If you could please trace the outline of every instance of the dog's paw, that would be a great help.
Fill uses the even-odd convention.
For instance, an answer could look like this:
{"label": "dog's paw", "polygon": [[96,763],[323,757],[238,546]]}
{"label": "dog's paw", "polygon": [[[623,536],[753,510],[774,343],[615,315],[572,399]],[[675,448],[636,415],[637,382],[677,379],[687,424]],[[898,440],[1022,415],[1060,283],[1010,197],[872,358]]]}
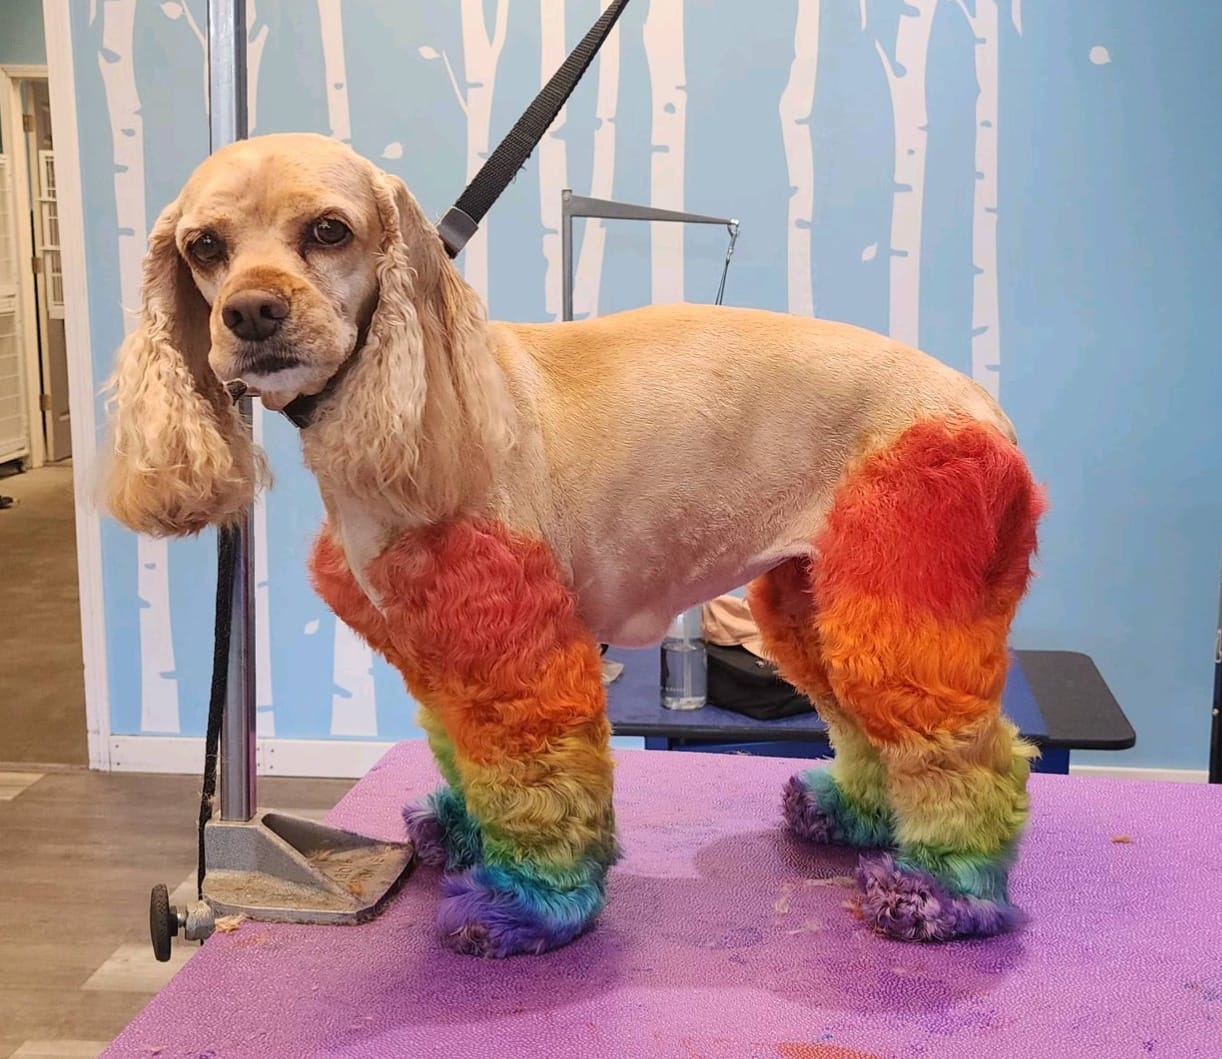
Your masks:
{"label": "dog's paw", "polygon": [[428,796],[424,804],[405,808],[403,816],[411,839],[421,862],[429,866],[459,871],[480,862],[482,855],[482,844],[478,828],[467,812],[461,796],[448,787],[441,787]]}
{"label": "dog's paw", "polygon": [[887,847],[892,842],[891,823],[881,815],[863,812],[847,799],[826,767],[790,777],[784,791],[782,803],[784,817],[791,830],[801,838],[816,844],[846,845],[864,849]]}
{"label": "dog's paw", "polygon": [[1011,931],[1023,923],[1022,913],[1007,901],[953,893],[930,873],[884,854],[873,857],[862,857],[857,872],[857,880],[862,892],[860,910],[864,922],[877,933],[900,940],[924,942],[941,942],[961,938],[990,936]]}
{"label": "dog's paw", "polygon": [[480,866],[456,875],[446,875],[436,921],[443,943],[462,954],[499,958],[520,954],[537,954],[566,945],[587,930],[605,903],[602,883],[590,881],[562,891],[505,869]]}

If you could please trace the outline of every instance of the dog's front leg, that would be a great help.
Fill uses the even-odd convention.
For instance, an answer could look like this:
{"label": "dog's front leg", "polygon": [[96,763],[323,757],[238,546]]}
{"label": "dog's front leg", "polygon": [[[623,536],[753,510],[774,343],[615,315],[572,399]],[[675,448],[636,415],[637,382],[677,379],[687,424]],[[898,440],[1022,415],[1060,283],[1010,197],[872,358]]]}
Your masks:
{"label": "dog's front leg", "polygon": [[499,957],[556,948],[583,933],[603,906],[606,872],[616,856],[608,727],[598,645],[577,618],[574,597],[558,575],[553,557],[545,544],[511,533],[498,524],[461,522],[406,535],[371,564],[368,573],[380,597],[390,637],[427,702],[434,752],[451,767],[452,784],[479,831],[479,861],[447,871],[438,921],[443,940],[458,951]]}

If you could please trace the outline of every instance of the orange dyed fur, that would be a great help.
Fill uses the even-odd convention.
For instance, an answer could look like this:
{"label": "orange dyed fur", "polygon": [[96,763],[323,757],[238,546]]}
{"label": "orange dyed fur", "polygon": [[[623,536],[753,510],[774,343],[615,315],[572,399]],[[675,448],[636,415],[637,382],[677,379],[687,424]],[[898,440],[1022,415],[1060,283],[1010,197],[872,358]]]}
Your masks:
{"label": "orange dyed fur", "polygon": [[342,549],[325,528],[319,535],[309,559],[309,573],[314,589],[340,619],[362,637],[369,646],[402,672],[406,669],[406,660],[394,649],[385,619],[369,599],[353,577]]}
{"label": "orange dyed fur", "polygon": [[598,648],[577,618],[572,593],[560,582],[551,553],[543,543],[514,537],[501,526],[457,523],[409,534],[381,554],[370,566],[370,580],[386,601],[385,614],[392,641],[412,671],[421,674],[422,691],[443,716],[449,736],[468,758],[486,765],[539,752],[561,727],[586,726],[592,738],[603,724],[605,705]]}
{"label": "orange dyed fur", "polygon": [[1046,505],[1018,449],[989,427],[927,421],[910,428],[896,442],[865,457],[838,489],[826,526],[816,543],[818,557],[812,585],[817,612],[818,652],[837,696],[873,739],[889,741],[962,729],[999,704],[1008,661],[1006,642],[1009,627],[1030,578],[1030,560],[1036,548],[1036,524]]}
{"label": "orange dyed fur", "polygon": [[824,530],[815,542],[817,560],[792,560],[756,580],[749,593],[752,611],[782,672],[815,701],[833,694],[873,739],[886,742],[958,729],[980,717],[1001,698],[1008,658],[1006,642],[1011,620],[1027,585],[1043,501],[1017,448],[987,426],[928,421],[909,428],[899,439],[863,457],[841,482]]}

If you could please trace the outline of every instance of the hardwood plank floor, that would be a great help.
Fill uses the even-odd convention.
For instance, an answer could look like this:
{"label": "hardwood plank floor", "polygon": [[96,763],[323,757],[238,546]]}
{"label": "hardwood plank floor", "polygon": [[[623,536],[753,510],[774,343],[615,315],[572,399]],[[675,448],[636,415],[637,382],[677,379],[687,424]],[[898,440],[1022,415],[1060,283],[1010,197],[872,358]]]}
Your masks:
{"label": "hardwood plank floor", "polygon": [[84,765],[88,763],[73,495],[73,473],[70,461],[0,479],[0,493],[14,497],[14,506],[0,511],[0,551],[5,565],[0,582],[0,641],[4,663],[0,667],[0,761]]}
{"label": "hardwood plank floor", "polygon": [[[161,881],[174,891],[194,874],[199,781],[195,777],[96,773],[80,770],[49,772],[31,781],[28,767],[22,781],[11,780],[17,770],[0,768],[0,791],[13,792],[12,798],[0,797],[0,1059],[97,1055],[147,1003],[155,991],[175,972],[176,964],[157,964],[148,940],[147,911],[150,888]],[[329,809],[353,785],[350,781],[265,778],[259,780],[259,803],[313,815]],[[175,953],[189,954],[196,946],[175,940]]]}

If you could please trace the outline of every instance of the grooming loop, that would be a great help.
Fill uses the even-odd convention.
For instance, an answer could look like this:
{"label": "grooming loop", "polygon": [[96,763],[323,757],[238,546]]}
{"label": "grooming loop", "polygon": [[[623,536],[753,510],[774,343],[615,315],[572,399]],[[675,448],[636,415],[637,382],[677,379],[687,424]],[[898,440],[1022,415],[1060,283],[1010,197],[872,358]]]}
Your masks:
{"label": "grooming loop", "polygon": [[566,321],[573,320],[573,247],[572,238],[573,218],[577,217],[610,220],[651,221],[709,225],[725,225],[730,237],[720,282],[715,301],[719,306],[722,302],[731,259],[739,233],[740,223],[737,219],[711,216],[578,195],[569,189],[563,189],[561,209],[562,267],[562,318]]}

